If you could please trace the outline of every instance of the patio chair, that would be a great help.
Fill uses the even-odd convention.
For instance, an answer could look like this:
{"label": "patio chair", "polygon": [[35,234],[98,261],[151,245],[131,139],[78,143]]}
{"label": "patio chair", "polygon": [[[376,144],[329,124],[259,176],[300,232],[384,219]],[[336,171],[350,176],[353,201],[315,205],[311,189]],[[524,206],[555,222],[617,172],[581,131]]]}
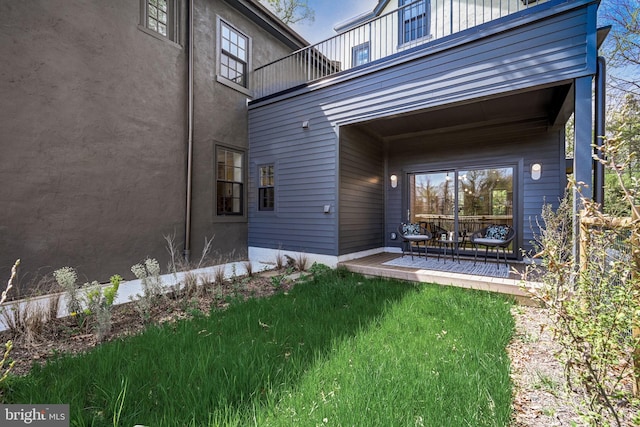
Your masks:
{"label": "patio chair", "polygon": [[488,248],[496,248],[496,254],[497,264],[500,265],[499,249],[502,248],[505,264],[508,267],[506,255],[506,249],[515,238],[515,231],[510,225],[498,225],[494,224],[476,231],[471,235],[470,240],[473,245],[475,252],[474,261],[474,265],[476,264],[479,245],[485,247],[485,263],[487,262]]}
{"label": "patio chair", "polygon": [[406,251],[405,246],[409,246],[409,251],[413,260],[413,244],[417,246],[419,256],[420,243],[422,242],[425,254],[425,260],[427,257],[427,242],[432,239],[432,235],[423,227],[416,223],[403,223],[398,226],[398,234],[402,240],[402,256],[404,257]]}

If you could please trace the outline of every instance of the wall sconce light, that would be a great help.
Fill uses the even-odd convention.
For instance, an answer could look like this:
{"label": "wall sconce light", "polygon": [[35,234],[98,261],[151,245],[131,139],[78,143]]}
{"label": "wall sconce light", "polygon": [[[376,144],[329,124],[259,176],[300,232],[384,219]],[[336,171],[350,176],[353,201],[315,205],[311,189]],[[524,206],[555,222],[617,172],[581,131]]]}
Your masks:
{"label": "wall sconce light", "polygon": [[394,174],[390,176],[390,183],[392,188],[396,188],[398,184],[398,179],[396,175]]}
{"label": "wall sconce light", "polygon": [[540,163],[533,163],[531,166],[531,178],[536,181],[540,179],[541,178],[542,166]]}

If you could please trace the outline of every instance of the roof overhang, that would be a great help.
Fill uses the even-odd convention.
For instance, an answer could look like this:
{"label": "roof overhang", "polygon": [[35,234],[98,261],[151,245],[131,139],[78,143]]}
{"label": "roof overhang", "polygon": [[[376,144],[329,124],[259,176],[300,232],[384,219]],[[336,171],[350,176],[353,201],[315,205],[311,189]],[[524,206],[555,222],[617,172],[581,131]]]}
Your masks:
{"label": "roof overhang", "polygon": [[293,50],[297,50],[309,45],[309,42],[283,22],[273,13],[268,9],[257,1],[253,0],[224,0],[230,5],[239,11],[260,27]]}
{"label": "roof overhang", "polygon": [[570,114],[565,108],[573,94],[571,82],[567,82],[558,85],[517,92],[466,103],[435,108],[359,123],[367,133],[371,134],[380,139],[388,141],[395,141],[422,135],[449,132],[467,129],[511,123],[534,121],[544,123],[550,128],[564,126]]}

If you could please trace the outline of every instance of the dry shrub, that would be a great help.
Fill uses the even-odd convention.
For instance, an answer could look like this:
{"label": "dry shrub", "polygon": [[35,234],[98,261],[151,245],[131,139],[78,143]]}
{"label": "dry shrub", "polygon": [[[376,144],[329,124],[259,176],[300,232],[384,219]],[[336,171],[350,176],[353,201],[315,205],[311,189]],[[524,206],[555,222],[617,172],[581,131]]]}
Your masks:
{"label": "dry shrub", "polygon": [[306,271],[308,263],[308,258],[307,254],[304,253],[300,253],[296,255],[295,262],[295,267],[297,270],[301,272]]}
{"label": "dry shrub", "polygon": [[246,275],[249,277],[253,277],[254,273],[253,271],[253,267],[251,261],[246,261],[243,263],[244,269],[245,267]]}

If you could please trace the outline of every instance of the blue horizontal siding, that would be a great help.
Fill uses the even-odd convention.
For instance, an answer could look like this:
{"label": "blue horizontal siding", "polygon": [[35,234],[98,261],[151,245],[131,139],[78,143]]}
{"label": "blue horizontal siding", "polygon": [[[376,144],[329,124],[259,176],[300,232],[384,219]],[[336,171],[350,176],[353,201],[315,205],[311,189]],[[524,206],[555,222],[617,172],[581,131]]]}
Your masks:
{"label": "blue horizontal siding", "polygon": [[[448,40],[448,49],[430,49],[429,45],[406,56],[399,55],[390,61],[309,85],[305,88],[268,99],[252,102],[249,107],[250,162],[249,217],[249,246],[290,249],[303,247],[310,252],[333,255],[378,244],[395,244],[385,240],[404,215],[400,188],[388,192],[384,209],[374,195],[384,190],[383,161],[375,156],[369,160],[373,170],[367,170],[367,163],[351,160],[345,166],[335,126],[345,129],[344,125],[430,108],[470,102],[524,90],[567,82],[594,73],[593,18],[594,9],[583,1],[573,9],[565,5],[560,13],[520,26],[487,27],[474,39],[466,35],[463,41]],[[389,154],[389,167],[444,166],[453,163],[493,162],[522,163],[525,170],[532,159],[544,161],[544,180],[529,182],[524,169],[521,174],[526,191],[521,195],[522,221],[538,215],[544,197],[556,196],[564,178],[557,131],[547,133],[548,122],[492,129],[502,135],[500,141],[470,131],[460,136],[467,139],[467,153],[454,149],[435,162],[432,157],[419,158],[415,153],[424,153],[424,144],[407,142],[393,145],[395,152]],[[276,162],[276,211],[269,213],[257,212],[257,166],[267,161]],[[368,238],[356,226],[349,228],[341,227],[342,222],[352,224],[361,209],[372,211],[365,222],[381,230]],[[380,183],[364,195],[358,193],[358,182],[366,182],[367,175],[377,176]],[[525,130],[538,135],[526,144],[514,144]],[[531,240],[532,233],[521,223],[523,243]],[[333,206],[330,214],[321,213],[324,204]],[[372,147],[380,150],[382,142],[371,141]],[[309,121],[309,129],[301,128],[304,121]]]}

